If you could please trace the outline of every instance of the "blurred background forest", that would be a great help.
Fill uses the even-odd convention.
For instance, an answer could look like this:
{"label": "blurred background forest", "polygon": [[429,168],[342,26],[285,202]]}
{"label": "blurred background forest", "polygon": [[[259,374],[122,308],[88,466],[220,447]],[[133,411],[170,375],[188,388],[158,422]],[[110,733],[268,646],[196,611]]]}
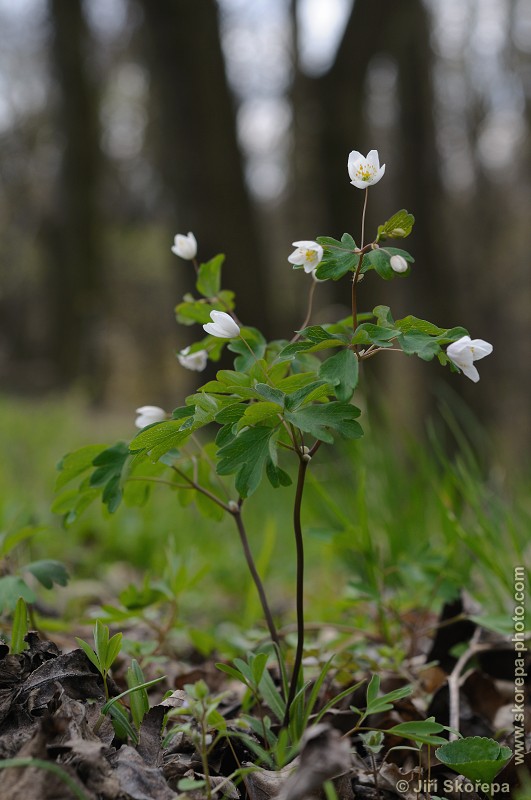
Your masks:
{"label": "blurred background forest", "polygon": [[[362,311],[384,302],[398,315],[411,313],[447,327],[459,324],[494,344],[494,355],[481,364],[481,383],[477,386],[432,364],[389,357],[384,365],[369,362],[372,375],[402,425],[416,427],[448,392],[462,396],[492,435],[507,465],[518,467],[527,456],[531,421],[530,147],[531,103],[531,5],[521,0],[113,0],[0,0],[0,390],[4,396],[42,401],[72,392],[95,408],[111,409],[132,418],[135,407],[148,403],[172,408],[180,403],[194,376],[180,368],[173,354],[196,338],[198,332],[175,326],[173,306],[193,287],[192,269],[169,252],[175,233],[195,232],[203,261],[220,251],[228,254],[224,285],[237,290],[239,318],[277,338],[290,336],[304,316],[304,278],[286,263],[293,241],[358,231],[363,195],[349,184],[346,166],[349,151],[378,149],[387,167],[385,179],[369,194],[369,230],[403,206],[416,215],[416,227],[408,245],[417,260],[410,280],[385,284],[370,277],[362,287]],[[349,313],[347,284],[319,286],[317,319],[325,322]]]}

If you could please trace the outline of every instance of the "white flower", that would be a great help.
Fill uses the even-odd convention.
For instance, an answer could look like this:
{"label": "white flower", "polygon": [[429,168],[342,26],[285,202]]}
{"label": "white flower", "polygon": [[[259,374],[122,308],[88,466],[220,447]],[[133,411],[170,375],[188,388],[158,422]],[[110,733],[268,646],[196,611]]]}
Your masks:
{"label": "white flower", "polygon": [[208,355],[207,351],[205,349],[190,353],[190,347],[186,347],[176,355],[181,366],[193,371],[203,371],[207,365]]}
{"label": "white flower", "polygon": [[408,268],[408,264],[404,257],[400,255],[396,254],[390,258],[390,265],[393,270],[397,273],[401,273],[405,272]]}
{"label": "white flower", "polygon": [[173,253],[185,260],[192,260],[195,258],[197,251],[197,243],[194,234],[189,231],[188,235],[177,234],[174,239],[174,244],[171,249]]}
{"label": "white flower", "polygon": [[306,273],[313,273],[323,258],[323,248],[317,242],[304,240],[292,243],[296,250],[288,257],[288,261],[297,267],[303,267]]}
{"label": "white flower", "polygon": [[212,322],[203,325],[204,330],[209,334],[216,337],[230,339],[239,336],[240,332],[240,328],[239,327],[230,315],[224,312],[214,310],[210,314]]}
{"label": "white flower", "polygon": [[147,405],[136,409],[137,417],[135,421],[135,426],[139,428],[143,428],[154,423],[164,421],[168,416],[165,410],[159,407]]}
{"label": "white flower", "polygon": [[348,170],[351,182],[356,188],[364,189],[375,184],[383,177],[385,170],[385,164],[380,167],[378,150],[371,150],[366,157],[357,151],[353,151],[349,154],[348,163]]}
{"label": "white flower", "polygon": [[472,339],[467,335],[452,343],[448,346],[446,352],[448,356],[463,372],[468,378],[475,382],[479,381],[480,377],[477,369],[472,363],[492,353],[494,347],[489,343],[480,339]]}

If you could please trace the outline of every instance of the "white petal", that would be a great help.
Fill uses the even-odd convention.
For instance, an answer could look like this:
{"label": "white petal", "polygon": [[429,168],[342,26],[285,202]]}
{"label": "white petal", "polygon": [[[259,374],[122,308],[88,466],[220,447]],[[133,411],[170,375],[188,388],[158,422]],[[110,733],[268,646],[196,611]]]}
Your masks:
{"label": "white petal", "polygon": [[230,315],[225,312],[215,310],[210,313],[210,316],[213,322],[203,325],[204,330],[208,333],[219,338],[234,338],[238,336],[240,332],[240,328],[239,327]]}
{"label": "white petal", "polygon": [[348,161],[348,172],[352,182],[355,177],[357,167],[359,166],[360,162],[364,162],[364,158],[361,153],[357,151],[353,151],[349,154]]}
{"label": "white petal", "polygon": [[370,182],[371,184],[372,185],[376,184],[383,176],[385,172],[385,164],[380,167],[375,175]]}
{"label": "white petal", "polygon": [[376,170],[379,170],[380,166],[378,151],[376,150],[371,150],[368,154],[366,158],[367,162],[376,168]]}
{"label": "white petal", "polygon": [[319,246],[315,241],[311,240],[301,240],[303,241],[294,242],[291,244],[295,247],[303,249],[314,249]]}
{"label": "white petal", "polygon": [[473,361],[478,360],[486,356],[490,355],[493,351],[493,347],[490,343],[480,339],[475,339],[471,341],[470,345],[473,349]]}
{"label": "white petal", "polygon": [[404,257],[400,255],[396,254],[390,258],[390,265],[393,270],[398,273],[402,273],[406,272],[408,268],[408,264]]}
{"label": "white petal", "polygon": [[465,375],[467,377],[474,382],[478,382],[480,379],[479,373],[476,367],[472,365],[467,365],[465,366],[461,366],[462,371]]}
{"label": "white petal", "polygon": [[205,332],[215,337],[220,338],[232,338],[227,336],[224,333],[217,324],[213,323],[208,323],[203,325]]}
{"label": "white petal", "polygon": [[304,257],[300,251],[301,250],[296,250],[290,256],[289,255],[287,260],[291,263],[299,266],[303,264],[304,262]]}
{"label": "white petal", "polygon": [[136,409],[136,414],[153,414],[166,415],[166,412],[161,408],[156,406],[146,405]]}
{"label": "white petal", "polygon": [[470,337],[466,335],[452,343],[447,347],[447,355],[453,360],[459,359],[464,352],[470,351],[470,347],[471,341]]}

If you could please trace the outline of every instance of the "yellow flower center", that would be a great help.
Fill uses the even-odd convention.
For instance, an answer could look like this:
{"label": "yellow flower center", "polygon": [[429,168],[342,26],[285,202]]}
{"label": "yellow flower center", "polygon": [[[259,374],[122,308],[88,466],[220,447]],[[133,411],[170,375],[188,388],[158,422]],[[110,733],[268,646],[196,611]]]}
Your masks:
{"label": "yellow flower center", "polygon": [[365,182],[369,181],[373,178],[376,173],[376,168],[372,165],[366,163],[359,166],[356,172],[357,178]]}
{"label": "yellow flower center", "polygon": [[316,256],[316,251],[312,249],[307,249],[305,254],[305,258],[309,261],[313,260]]}

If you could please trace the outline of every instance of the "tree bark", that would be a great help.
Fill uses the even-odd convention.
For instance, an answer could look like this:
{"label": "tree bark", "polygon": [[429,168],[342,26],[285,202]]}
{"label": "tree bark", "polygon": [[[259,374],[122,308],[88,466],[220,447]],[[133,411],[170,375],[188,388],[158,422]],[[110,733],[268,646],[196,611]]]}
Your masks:
{"label": "tree bark", "polygon": [[49,260],[51,325],[51,354],[59,384],[67,386],[82,377],[93,399],[99,400],[103,389],[104,369],[101,345],[100,319],[104,300],[104,272],[99,243],[98,188],[103,159],[100,150],[97,93],[87,60],[91,45],[90,33],[85,19],[81,0],[49,0],[48,6],[51,29],[51,64],[56,83],[54,89],[59,146],[61,154],[54,205],[44,223],[44,233]]}
{"label": "tree bark", "polygon": [[199,257],[206,260],[219,251],[227,254],[224,285],[237,291],[238,316],[244,323],[263,328],[266,321],[264,265],[253,208],[245,182],[242,158],[237,139],[234,102],[229,89],[221,45],[217,4],[212,0],[197,2],[186,0],[138,0],[144,14],[148,44],[146,56],[153,86],[151,124],[156,141],[160,174],[166,188],[173,230],[185,233],[192,230],[199,242]]}

